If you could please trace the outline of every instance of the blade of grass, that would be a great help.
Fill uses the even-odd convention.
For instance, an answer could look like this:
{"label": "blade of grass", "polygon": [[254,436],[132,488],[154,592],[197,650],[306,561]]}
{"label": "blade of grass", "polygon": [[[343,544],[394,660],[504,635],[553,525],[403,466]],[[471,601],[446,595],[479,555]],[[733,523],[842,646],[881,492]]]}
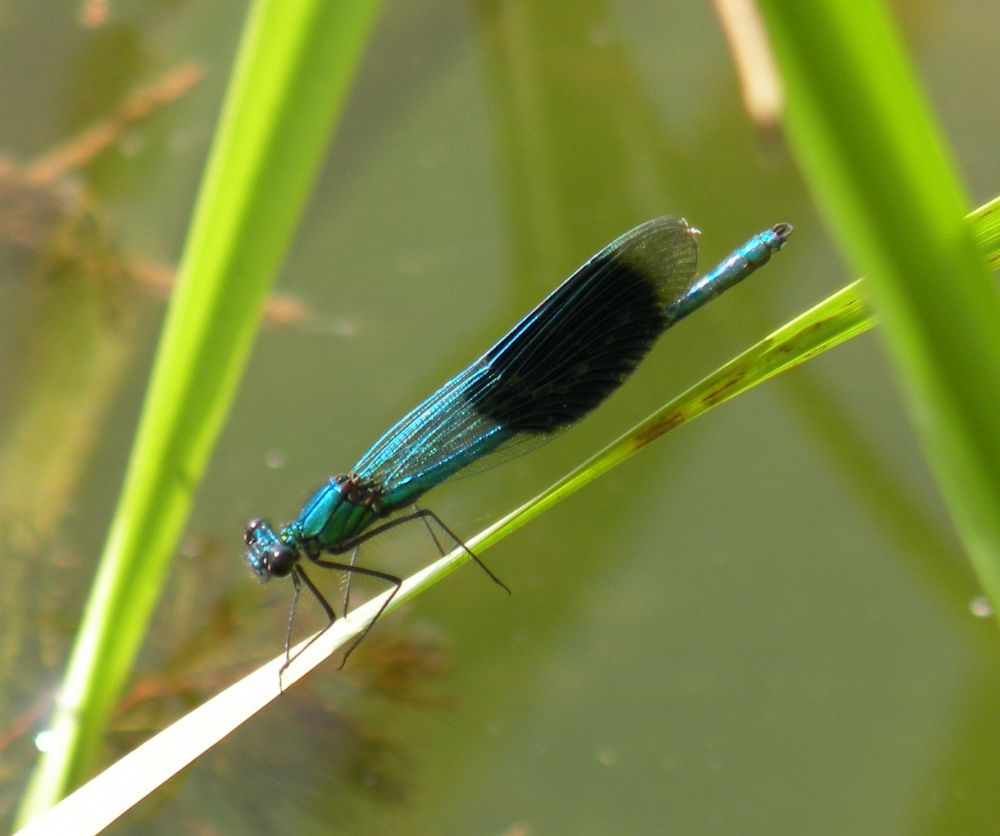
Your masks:
{"label": "blade of grass", "polygon": [[82,775],[98,745],[109,713],[121,691],[142,640],[192,503],[193,492],[227,413],[249,353],[264,300],[313,182],[378,7],[376,0],[304,1],[258,0],[252,7],[182,261],[179,284],[167,317],[123,489],[51,723],[50,748],[42,757],[18,813],[23,822],[55,802]]}
{"label": "blade of grass", "polygon": [[[304,640],[293,651],[294,660],[278,680],[285,655],[279,656],[174,723],[30,824],[19,836],[63,831],[72,824],[97,831],[117,818],[238,727],[360,633],[381,609],[389,591],[363,604],[322,633]],[[562,479],[467,542],[478,555],[547,509],[613,468],[658,437],[735,396],[873,327],[875,323],[864,302],[860,280],[846,287],[775,332],[660,409]],[[466,549],[460,547],[406,579],[384,612],[389,613],[456,570],[469,559]],[[1000,261],[1000,198],[973,213],[974,229],[988,259]]]}
{"label": "blade of grass", "polygon": [[790,0],[761,0],[787,91],[786,125],[791,143],[815,196],[845,252],[867,278],[866,289],[873,298],[914,425],[982,587],[1000,615],[1000,422],[1000,294],[988,273],[963,215],[968,204],[946,149],[883,5],[875,0],[850,4],[832,0],[801,3]]}
{"label": "blade of grass", "polygon": [[[293,661],[278,680],[285,654],[277,657],[164,730],[26,827],[20,834],[60,832],[65,826],[86,822],[86,831],[102,829],[215,744],[361,632],[390,596],[389,591],[363,604],[317,636],[305,640],[293,650]],[[846,299],[827,300],[825,313],[809,312],[721,368],[656,412],[545,491],[469,540],[467,546],[479,554],[620,463],[660,436],[819,351],[814,334],[838,334],[837,343],[870,326],[856,294],[846,293]],[[382,614],[389,613],[450,574],[470,559],[466,548],[459,548],[407,578]]]}

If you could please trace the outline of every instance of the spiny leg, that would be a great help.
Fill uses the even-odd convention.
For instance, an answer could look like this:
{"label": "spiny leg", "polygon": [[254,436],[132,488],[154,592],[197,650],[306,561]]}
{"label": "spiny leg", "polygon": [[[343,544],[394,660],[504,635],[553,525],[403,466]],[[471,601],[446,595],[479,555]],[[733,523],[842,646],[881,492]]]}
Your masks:
{"label": "spiny leg", "polygon": [[[352,572],[349,571],[344,573],[345,579],[345,585],[344,605],[343,609],[345,616],[349,611],[349,600],[351,591],[352,579]],[[421,517],[424,521],[426,529],[434,542],[442,557],[445,553],[436,535],[425,517]],[[359,540],[352,540],[355,544],[351,552],[350,564],[352,567],[356,565],[360,549]],[[385,530],[386,526],[380,526],[364,536],[380,533]],[[409,516],[401,518],[398,522],[408,521],[412,517]],[[342,553],[342,547],[338,547],[333,553],[337,554]],[[421,510],[415,503],[414,508],[417,513]]]}
{"label": "spiny leg", "polygon": [[492,572],[466,544],[433,512],[427,509],[421,509],[417,508],[411,517],[420,516],[442,554],[444,553],[428,522],[428,518],[432,520],[445,531],[448,536],[468,554],[471,558],[487,575],[491,580],[502,588],[510,595],[512,594],[510,588]]}
{"label": "spiny leg", "polygon": [[[442,546],[428,520],[427,516],[422,516],[421,518],[428,533],[434,542],[440,555],[444,557],[445,553],[443,546]],[[419,513],[421,510],[419,506],[415,503],[413,507],[415,513]]]}
{"label": "spiny leg", "polygon": [[393,519],[352,538],[346,540],[339,544],[335,550],[330,551],[334,554],[341,554],[353,549],[369,539],[395,527],[419,519],[430,519],[437,523],[445,533],[475,561],[491,580],[505,590],[508,594],[512,594],[508,586],[494,574],[462,540],[433,512],[428,509],[417,508],[412,513]]}
{"label": "spiny leg", "polygon": [[290,649],[294,619],[301,591],[301,582],[297,571],[293,571],[292,578],[294,592],[289,612],[286,629],[285,652],[285,662],[278,674],[285,670],[291,662],[290,653]]}
{"label": "spiny leg", "polygon": [[302,583],[304,584],[322,608],[327,616],[328,622],[327,626],[315,636],[296,654],[296,658],[303,652],[327,629],[335,622],[337,617],[335,611],[316,586],[300,567],[296,565],[291,574],[294,590],[292,604],[290,609],[286,633],[285,652],[286,660],[279,671],[279,681],[281,676],[294,659],[290,655],[290,648],[292,637],[293,622],[301,592]]}
{"label": "spiny leg", "polygon": [[[349,613],[349,601],[351,590],[351,586],[352,572],[347,572],[344,574],[345,580],[345,584],[344,605],[343,609],[345,616]],[[360,546],[355,546],[351,553],[350,564],[352,567],[356,565],[359,553]]]}
{"label": "spiny leg", "polygon": [[[365,567],[356,566],[353,562],[349,564],[325,560],[309,555],[310,561],[323,568],[338,570],[349,574],[354,573],[378,579],[393,585],[393,589],[374,616],[355,641],[351,645],[343,657],[337,669],[342,669],[353,652],[369,632],[398,592],[402,583],[402,579],[394,575]],[[310,588],[314,590],[314,594],[319,594],[307,579]],[[331,609],[328,614],[333,614]],[[330,623],[332,626],[333,618]]]}
{"label": "spiny leg", "polygon": [[[345,615],[350,593],[351,577],[355,573],[382,580],[393,585],[394,589],[373,618],[345,654],[338,669],[342,669],[348,658],[367,635],[400,588],[402,580],[395,575],[356,565],[358,550],[361,544],[371,538],[395,527],[418,519],[423,520],[440,551],[442,551],[440,543],[428,524],[428,519],[435,521],[447,535],[469,555],[492,580],[510,595],[510,588],[493,573],[437,515],[428,509],[417,508],[410,514],[396,518],[340,543],[331,553],[335,555],[351,552],[350,564],[324,560],[313,554],[306,555],[311,562],[323,568],[339,570],[347,574],[348,580],[345,598]],[[296,589],[286,640],[286,658],[289,652],[292,620],[294,613],[294,606],[298,598],[300,582],[305,584],[324,610],[329,620],[328,628],[336,619],[335,611],[311,580],[300,567],[296,567],[292,574]],[[289,658],[282,670],[291,663]]]}

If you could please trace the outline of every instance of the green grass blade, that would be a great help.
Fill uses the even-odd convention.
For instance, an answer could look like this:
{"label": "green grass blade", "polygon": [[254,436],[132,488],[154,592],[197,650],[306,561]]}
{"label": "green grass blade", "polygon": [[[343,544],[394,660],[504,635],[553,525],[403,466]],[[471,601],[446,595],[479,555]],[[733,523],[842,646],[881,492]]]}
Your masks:
{"label": "green grass blade", "polygon": [[259,0],[252,7],[182,261],[179,284],[168,313],[125,482],[52,721],[52,747],[38,764],[19,814],[22,822],[54,803],[82,775],[99,744],[108,714],[120,694],[147,627],[192,502],[192,497],[234,395],[253,340],[264,299],[304,205],[378,8],[376,0],[303,1]]}
{"label": "green grass blade", "polygon": [[[355,638],[381,610],[390,593],[386,592],[358,607],[321,634],[306,639],[293,650],[293,662],[278,679],[284,660],[284,653],[237,682],[148,741],[37,820],[25,834],[59,832],[70,824],[84,822],[96,829],[109,824],[255,714],[293,684]],[[660,409],[561,480],[468,541],[467,545],[480,554],[547,509],[619,464],[658,437],[747,390],[873,327],[875,323],[863,299],[861,280],[847,286],[769,336]],[[468,551],[459,548],[405,579],[385,610],[385,615],[438,582],[469,560]],[[1000,226],[997,222],[998,199],[973,213],[974,230],[988,260],[1000,260]]]}
{"label": "green grass blade", "polygon": [[973,212],[974,226],[974,233],[979,244],[981,252],[991,270],[1000,270],[1000,196]]}
{"label": "green grass blade", "polygon": [[878,2],[763,0],[762,5],[787,90],[786,124],[789,137],[816,199],[845,252],[865,277],[915,427],[982,587],[1000,614],[1000,371],[1000,295],[963,217],[968,205],[951,160],[884,7]]}

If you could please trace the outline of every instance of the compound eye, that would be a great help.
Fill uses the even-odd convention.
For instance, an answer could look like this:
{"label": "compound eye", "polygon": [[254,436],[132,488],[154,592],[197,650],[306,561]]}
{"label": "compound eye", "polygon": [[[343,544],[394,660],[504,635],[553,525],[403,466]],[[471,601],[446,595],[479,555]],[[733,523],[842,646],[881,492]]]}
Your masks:
{"label": "compound eye", "polygon": [[278,577],[285,577],[291,572],[297,561],[298,557],[297,551],[287,544],[281,543],[272,548],[267,556],[266,563],[266,570],[271,576]]}
{"label": "compound eye", "polygon": [[291,573],[299,557],[299,550],[295,545],[286,543],[277,535],[266,521],[255,519],[248,524],[245,537],[249,547],[246,558],[253,573],[263,582],[272,577],[284,577]]}

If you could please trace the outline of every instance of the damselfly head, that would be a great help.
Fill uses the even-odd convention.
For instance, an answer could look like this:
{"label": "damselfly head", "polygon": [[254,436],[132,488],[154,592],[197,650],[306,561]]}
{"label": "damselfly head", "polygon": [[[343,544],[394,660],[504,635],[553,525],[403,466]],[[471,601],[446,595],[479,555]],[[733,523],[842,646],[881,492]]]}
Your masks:
{"label": "damselfly head", "polygon": [[248,546],[247,561],[252,571],[263,583],[273,577],[285,577],[291,572],[299,558],[298,550],[283,541],[277,536],[268,522],[256,518],[248,524],[245,536]]}

